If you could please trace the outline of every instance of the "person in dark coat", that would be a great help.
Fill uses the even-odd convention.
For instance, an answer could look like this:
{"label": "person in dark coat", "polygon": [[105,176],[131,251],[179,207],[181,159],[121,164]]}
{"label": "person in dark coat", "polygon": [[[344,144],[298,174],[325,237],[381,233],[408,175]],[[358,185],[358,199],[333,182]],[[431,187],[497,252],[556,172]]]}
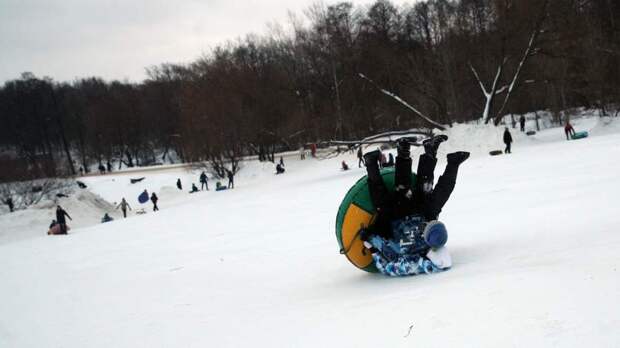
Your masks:
{"label": "person in dark coat", "polygon": [[56,223],[60,225],[61,233],[62,234],[67,234],[66,220],[65,217],[68,217],[71,221],[72,219],[66,211],[59,205],[58,204],[56,211]]}
{"label": "person in dark coat", "polygon": [[524,115],[521,115],[519,120],[520,126],[520,128],[521,132],[525,132],[525,120],[526,122]]}
{"label": "person in dark coat", "polygon": [[110,217],[108,213],[105,213],[102,219],[101,220],[102,224],[103,223],[109,222],[115,220],[111,217]]}
{"label": "person in dark coat", "polygon": [[150,200],[152,201],[153,205],[153,210],[154,212],[159,210],[158,205],[157,207],[158,197],[154,192],[151,195]]}
{"label": "person in dark coat", "polygon": [[575,133],[575,131],[573,127],[569,121],[567,121],[564,128],[566,137],[567,140],[571,140],[570,139]]}
{"label": "person in dark coat", "polygon": [[112,166],[110,162],[111,161],[107,161],[107,172],[110,173],[112,172]]}
{"label": "person in dark coat", "polygon": [[194,193],[199,191],[197,187],[193,182],[192,185],[190,193]]}
{"label": "person in dark coat", "polygon": [[349,170],[349,167],[347,163],[343,160],[341,164],[341,168],[344,172],[345,171]]}
{"label": "person in dark coat", "polygon": [[100,173],[101,174],[105,174],[106,169],[105,168],[103,165],[104,164],[99,164],[98,169]]}
{"label": "person in dark coat", "polygon": [[180,190],[182,190],[182,186],[180,178],[178,178],[176,184],[177,188]]}
{"label": "person in dark coat", "polygon": [[388,159],[387,163],[384,164],[383,167],[393,167],[395,163],[394,161],[394,157],[391,152],[388,155]]}
{"label": "person in dark coat", "polygon": [[503,140],[506,146],[504,153],[509,154],[511,153],[511,144],[513,141],[511,134],[507,126],[503,135]]}
{"label": "person in dark coat", "polygon": [[281,156],[279,162],[281,166],[284,166],[283,156]]}
{"label": "person in dark coat", "polygon": [[208,185],[208,179],[206,173],[203,171],[200,176],[201,190],[203,190],[203,187],[206,187],[207,192],[209,190]]}
{"label": "person in dark coat", "polygon": [[363,157],[362,147],[360,146],[357,151],[358,163],[358,168],[361,168],[363,164],[364,165],[365,165]]}
{"label": "person in dark coat", "polygon": [[11,197],[9,197],[5,200],[5,204],[8,206],[11,213],[14,211],[14,205],[13,201]]}
{"label": "person in dark coat", "polygon": [[232,171],[228,170],[225,171],[227,171],[228,183],[228,188],[234,188],[234,175]]}
{"label": "person in dark coat", "polygon": [[285,172],[285,168],[281,165],[278,163],[276,166],[276,175],[281,174],[283,174]]}
{"label": "person in dark coat", "polygon": [[83,176],[84,174],[84,169],[81,165],[79,168],[80,176]]}
{"label": "person in dark coat", "polygon": [[117,209],[120,207],[123,214],[123,217],[126,218],[127,216],[127,209],[132,210],[128,203],[126,201],[123,197],[120,203],[116,208]]}

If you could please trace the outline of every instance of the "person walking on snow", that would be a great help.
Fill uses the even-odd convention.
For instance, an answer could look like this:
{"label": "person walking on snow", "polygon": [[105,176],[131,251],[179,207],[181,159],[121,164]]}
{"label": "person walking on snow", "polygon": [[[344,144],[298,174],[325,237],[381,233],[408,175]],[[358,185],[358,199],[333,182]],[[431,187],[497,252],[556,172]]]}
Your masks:
{"label": "person walking on snow", "polygon": [[519,120],[520,126],[520,130],[521,132],[525,132],[525,120],[526,122],[524,115],[521,115]]}
{"label": "person walking on snow", "polygon": [[128,203],[126,201],[124,197],[123,197],[120,203],[116,208],[117,209],[120,207],[123,214],[123,217],[126,218],[127,216],[127,209],[132,210]]}
{"label": "person walking on snow", "polygon": [[567,140],[571,140],[570,139],[574,134],[575,136],[575,131],[573,127],[570,123],[567,119],[564,129],[566,137]]}
{"label": "person walking on snow", "polygon": [[14,211],[14,205],[13,201],[11,197],[9,197],[5,200],[5,204],[8,206],[11,213]]}
{"label": "person walking on snow", "polygon": [[158,199],[157,195],[153,192],[151,195],[150,200],[152,201],[153,205],[153,210],[154,212],[159,210],[158,206],[157,205]]}
{"label": "person walking on snow", "polygon": [[72,219],[66,211],[59,205],[58,204],[56,211],[56,223],[60,225],[61,234],[67,234],[67,230],[66,221],[65,217],[68,217],[71,221]]}
{"label": "person walking on snow", "polygon": [[511,153],[511,144],[513,141],[511,134],[509,131],[508,127],[506,127],[503,136],[503,140],[506,146],[504,153],[509,154]]}
{"label": "person walking on snow", "polygon": [[364,165],[365,165],[363,157],[362,149],[361,144],[357,151],[358,163],[358,168],[361,168],[363,164]]}
{"label": "person walking on snow", "polygon": [[203,187],[206,187],[207,192],[209,190],[208,185],[208,179],[206,173],[203,171],[200,176],[201,190],[203,190]]}
{"label": "person walking on snow", "polygon": [[180,178],[178,178],[176,184],[177,188],[180,190],[182,190],[182,186]]}
{"label": "person walking on snow", "polygon": [[233,172],[227,169],[226,168],[228,180],[228,188],[234,188],[234,176]]}

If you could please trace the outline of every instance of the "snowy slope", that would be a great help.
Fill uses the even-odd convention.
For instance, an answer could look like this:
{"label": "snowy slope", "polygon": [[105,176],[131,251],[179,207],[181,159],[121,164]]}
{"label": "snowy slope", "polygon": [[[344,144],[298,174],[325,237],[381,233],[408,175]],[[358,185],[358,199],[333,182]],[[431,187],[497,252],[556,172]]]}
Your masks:
{"label": "snowy slope", "polygon": [[[149,173],[144,187],[160,192],[162,211],[85,228],[76,228],[70,236],[42,236],[0,244],[0,300],[0,347],[292,347],[480,347],[617,346],[620,338],[617,328],[620,323],[620,282],[616,269],[620,256],[619,216],[617,207],[620,146],[620,124],[603,125],[597,118],[574,121],[576,130],[590,129],[594,135],[584,140],[566,142],[561,128],[545,130],[533,137],[516,135],[512,155],[493,157],[484,154],[500,146],[501,128],[480,129],[479,145],[470,146],[476,155],[463,165],[455,192],[441,216],[451,234],[448,241],[455,267],[442,274],[395,279],[360,272],[339,255],[333,229],[337,208],[346,191],[363,173],[352,154],[330,160],[287,161],[287,174],[274,177],[272,166],[249,162],[233,191],[207,192],[191,195],[172,188],[177,177],[196,174],[181,172]],[[109,200],[134,195],[125,174],[88,179],[95,193]],[[459,125],[451,129],[446,149],[464,146],[467,126]],[[346,173],[338,170],[342,158],[354,169]],[[438,176],[446,162],[438,163]]]}

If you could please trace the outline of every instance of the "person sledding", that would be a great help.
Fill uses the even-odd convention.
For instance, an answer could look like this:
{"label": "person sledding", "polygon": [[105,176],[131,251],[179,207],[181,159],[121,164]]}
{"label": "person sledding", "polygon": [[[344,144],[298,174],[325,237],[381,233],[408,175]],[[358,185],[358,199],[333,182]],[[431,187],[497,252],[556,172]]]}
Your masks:
{"label": "person sledding", "polygon": [[276,166],[276,175],[282,174],[286,171],[285,170],[284,166],[279,163]]}
{"label": "person sledding", "polygon": [[114,220],[108,213],[105,213],[101,220],[101,223],[105,223],[110,222]]}
{"label": "person sledding", "polygon": [[399,276],[438,272],[451,268],[450,256],[445,245],[448,237],[445,225],[438,220],[438,216],[454,189],[459,167],[469,156],[469,152],[455,152],[447,155],[447,166],[434,187],[434,171],[437,161],[436,154],[440,143],[447,140],[447,135],[438,135],[424,142],[425,152],[419,158],[415,187],[411,187],[411,176],[412,160],[410,156],[410,144],[405,138],[397,143],[397,155],[395,163],[395,191],[390,194],[379,171],[380,151],[368,152],[364,157],[367,170],[368,185],[370,196],[377,213],[374,223],[367,228],[360,231],[360,237],[367,249],[371,252],[376,267],[381,273],[392,276]]}
{"label": "person sledding", "polygon": [[190,192],[189,192],[190,194],[193,193],[199,192],[198,187],[193,183],[192,182],[192,187]]}

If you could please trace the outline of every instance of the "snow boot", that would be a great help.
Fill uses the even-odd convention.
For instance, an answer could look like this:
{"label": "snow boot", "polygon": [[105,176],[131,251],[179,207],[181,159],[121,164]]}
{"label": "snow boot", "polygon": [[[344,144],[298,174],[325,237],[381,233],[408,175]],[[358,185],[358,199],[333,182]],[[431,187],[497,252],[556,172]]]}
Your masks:
{"label": "snow boot", "polygon": [[432,137],[423,141],[423,145],[425,150],[425,153],[435,158],[437,153],[438,148],[441,143],[448,140],[448,136],[441,134]]}
{"label": "snow boot", "polygon": [[448,154],[447,157],[448,165],[454,165],[458,166],[462,163],[469,158],[470,154],[469,152],[459,151],[460,152],[456,152]]}

